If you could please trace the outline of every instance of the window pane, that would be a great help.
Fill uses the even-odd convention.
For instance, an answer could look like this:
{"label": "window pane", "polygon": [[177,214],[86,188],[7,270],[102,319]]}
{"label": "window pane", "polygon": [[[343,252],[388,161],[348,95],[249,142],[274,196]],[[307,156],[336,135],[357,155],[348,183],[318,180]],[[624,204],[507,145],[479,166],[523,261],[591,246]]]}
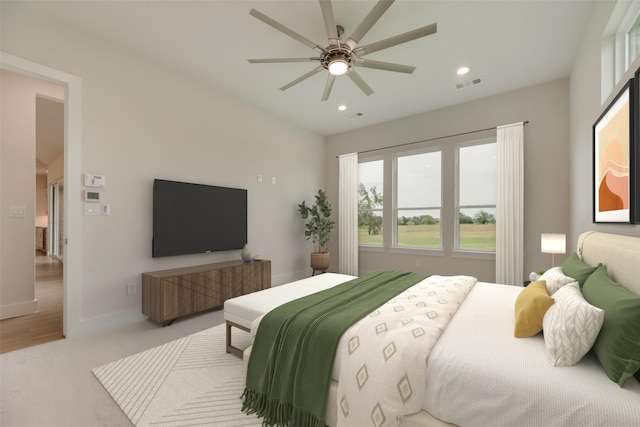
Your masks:
{"label": "window pane", "polygon": [[628,62],[627,66],[631,64],[636,58],[640,52],[640,14],[636,19],[628,33],[628,39],[629,55]]}
{"label": "window pane", "polygon": [[458,248],[472,250],[495,251],[496,178],[496,143],[459,147],[459,198],[458,202],[459,210]]}
{"label": "window pane", "polygon": [[398,208],[441,207],[441,151],[432,152],[398,157],[397,162],[397,198]]}
{"label": "window pane", "polygon": [[459,248],[464,249],[490,251],[495,251],[496,237],[495,208],[487,208],[483,209],[461,209],[460,215],[459,236]]}
{"label": "window pane", "polygon": [[459,148],[459,180],[460,184],[459,193],[459,206],[480,205],[496,205],[496,143],[488,143],[490,144],[477,145]]}
{"label": "window pane", "polygon": [[382,223],[383,217],[383,212],[380,210],[374,210],[369,224],[361,224],[359,219],[358,239],[360,245],[374,245],[383,246],[383,227]]}
{"label": "window pane", "polygon": [[441,248],[440,218],[440,209],[432,209],[430,210],[398,210],[397,227],[397,242],[399,246],[407,246],[431,248]]}
{"label": "window pane", "polygon": [[358,210],[359,244],[363,245],[375,245],[382,246],[383,242],[382,214],[383,202],[383,192],[384,164],[383,160],[374,160],[376,161],[363,162],[359,163],[358,168],[359,189],[358,204]]}
{"label": "window pane", "polygon": [[441,185],[441,151],[423,153],[397,157],[397,201],[398,211],[396,220],[397,234],[397,246],[403,246],[437,248],[441,248],[440,227]]}

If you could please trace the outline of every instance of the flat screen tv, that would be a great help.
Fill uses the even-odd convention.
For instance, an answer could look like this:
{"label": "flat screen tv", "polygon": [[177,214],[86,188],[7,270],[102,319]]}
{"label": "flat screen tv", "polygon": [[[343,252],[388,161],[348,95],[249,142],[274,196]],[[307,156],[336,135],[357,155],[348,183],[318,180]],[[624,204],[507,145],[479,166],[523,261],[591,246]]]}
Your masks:
{"label": "flat screen tv", "polygon": [[229,250],[242,248],[247,241],[247,190],[223,187],[155,179],[153,186],[153,228],[152,257],[159,257]]}

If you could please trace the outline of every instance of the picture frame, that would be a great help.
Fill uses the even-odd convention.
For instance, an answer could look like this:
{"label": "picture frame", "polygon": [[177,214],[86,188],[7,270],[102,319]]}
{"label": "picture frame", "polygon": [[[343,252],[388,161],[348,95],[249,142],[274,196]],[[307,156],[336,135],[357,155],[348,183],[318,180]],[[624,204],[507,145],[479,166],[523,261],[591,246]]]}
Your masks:
{"label": "picture frame", "polygon": [[632,144],[630,154],[632,159],[631,180],[631,191],[634,209],[632,219],[632,223],[636,224],[640,224],[640,67],[636,70],[634,83],[635,93],[634,117],[635,135],[635,140]]}
{"label": "picture frame", "polygon": [[637,214],[637,173],[636,169],[638,164],[637,153],[637,139],[636,130],[638,126],[637,109],[638,97],[636,80],[632,78],[625,85],[606,108],[593,126],[593,223],[621,223],[634,224],[638,221]]}

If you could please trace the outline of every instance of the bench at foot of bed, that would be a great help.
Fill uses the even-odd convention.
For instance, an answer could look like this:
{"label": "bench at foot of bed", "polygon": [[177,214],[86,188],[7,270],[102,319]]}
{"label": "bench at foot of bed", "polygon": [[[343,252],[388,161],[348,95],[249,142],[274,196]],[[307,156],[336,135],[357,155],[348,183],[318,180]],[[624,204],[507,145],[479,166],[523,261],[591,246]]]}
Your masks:
{"label": "bench at foot of bed", "polygon": [[224,318],[226,322],[226,352],[242,357],[242,350],[232,345],[232,327],[245,331],[250,333],[252,324],[254,320],[286,302],[318,292],[356,278],[355,276],[333,273],[327,273],[307,278],[255,292],[229,299],[224,302]]}

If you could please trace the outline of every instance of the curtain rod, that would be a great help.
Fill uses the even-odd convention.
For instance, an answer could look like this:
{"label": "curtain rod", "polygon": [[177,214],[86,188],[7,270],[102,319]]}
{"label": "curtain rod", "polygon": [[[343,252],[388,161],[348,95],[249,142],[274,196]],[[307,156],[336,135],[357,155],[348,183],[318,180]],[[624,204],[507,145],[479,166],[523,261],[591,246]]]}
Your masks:
{"label": "curtain rod", "polygon": [[[394,148],[421,143],[434,141],[436,140],[466,135],[490,130],[497,129],[497,126],[493,127],[482,129],[444,136],[417,141],[405,143],[384,147],[378,148],[362,151],[357,152],[357,154],[361,154]],[[522,122],[524,126],[529,123],[528,119],[527,121]],[[339,154],[336,158],[340,157]]]}

